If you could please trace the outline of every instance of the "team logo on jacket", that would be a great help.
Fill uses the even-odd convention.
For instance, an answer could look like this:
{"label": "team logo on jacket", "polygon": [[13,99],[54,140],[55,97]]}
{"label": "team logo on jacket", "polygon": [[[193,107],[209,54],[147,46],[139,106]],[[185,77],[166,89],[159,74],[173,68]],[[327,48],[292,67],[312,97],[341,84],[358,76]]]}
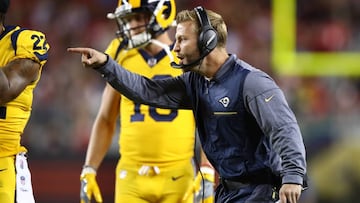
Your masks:
{"label": "team logo on jacket", "polygon": [[226,108],[229,104],[230,103],[230,99],[228,97],[224,97],[220,99],[219,102]]}

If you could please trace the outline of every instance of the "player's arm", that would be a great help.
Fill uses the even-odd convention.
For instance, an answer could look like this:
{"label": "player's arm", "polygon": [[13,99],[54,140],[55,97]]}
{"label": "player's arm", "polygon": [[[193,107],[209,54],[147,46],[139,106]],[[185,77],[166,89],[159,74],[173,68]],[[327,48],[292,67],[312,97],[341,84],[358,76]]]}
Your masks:
{"label": "player's arm", "polygon": [[25,88],[28,85],[35,81],[39,76],[40,64],[30,59],[22,58],[20,59],[16,59],[10,62],[6,65],[0,69],[0,105],[4,105],[10,101],[16,98]]}
{"label": "player's arm", "polygon": [[96,181],[96,171],[100,165],[108,150],[112,141],[112,137],[114,136],[117,118],[119,113],[120,94],[114,90],[111,86],[107,84],[103,92],[101,105],[93,126],[87,151],[86,158],[83,171],[80,178],[81,180],[81,202],[89,202],[94,195],[96,202],[102,202],[101,194]]}
{"label": "player's arm", "polygon": [[120,99],[121,95],[108,84],[106,84],[103,92],[101,104],[99,110],[92,128],[90,139],[87,151],[86,159],[85,164],[93,167],[97,169],[101,163],[108,150],[115,132],[116,122],[119,115],[119,109]]}

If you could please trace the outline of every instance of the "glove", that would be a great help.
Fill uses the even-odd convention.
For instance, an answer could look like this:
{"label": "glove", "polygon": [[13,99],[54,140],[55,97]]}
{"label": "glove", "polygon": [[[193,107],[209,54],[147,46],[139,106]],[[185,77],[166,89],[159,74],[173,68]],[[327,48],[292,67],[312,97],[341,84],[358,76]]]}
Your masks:
{"label": "glove", "polygon": [[195,196],[195,202],[198,203],[213,203],[214,201],[214,179],[215,173],[214,169],[208,166],[202,166],[195,179],[193,183],[189,187],[186,192],[183,198],[183,201],[186,201],[193,193]]}
{"label": "glove", "polygon": [[82,171],[80,178],[81,185],[80,192],[80,203],[90,203],[91,201],[92,196],[94,196],[97,203],[101,203],[103,202],[99,187],[96,181],[96,170],[93,168],[89,166],[85,166]]}

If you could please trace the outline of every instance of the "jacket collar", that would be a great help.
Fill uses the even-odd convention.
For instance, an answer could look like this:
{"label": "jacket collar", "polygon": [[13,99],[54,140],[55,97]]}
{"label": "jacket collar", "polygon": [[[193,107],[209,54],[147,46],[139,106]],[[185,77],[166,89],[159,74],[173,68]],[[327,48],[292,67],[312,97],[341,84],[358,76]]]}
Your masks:
{"label": "jacket collar", "polygon": [[229,72],[229,71],[234,65],[236,61],[237,57],[235,54],[229,54],[229,56],[227,60],[225,62],[220,68],[216,74],[213,78],[212,80],[216,81],[220,81],[224,76],[225,78],[226,73]]}

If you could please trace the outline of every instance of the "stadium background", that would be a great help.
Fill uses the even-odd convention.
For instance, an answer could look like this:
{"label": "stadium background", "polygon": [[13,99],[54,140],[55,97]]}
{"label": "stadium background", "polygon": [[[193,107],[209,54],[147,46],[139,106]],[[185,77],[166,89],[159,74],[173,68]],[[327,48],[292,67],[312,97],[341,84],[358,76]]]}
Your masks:
{"label": "stadium background", "polygon": [[[202,5],[221,14],[227,23],[229,30],[228,50],[257,67],[271,74],[285,92],[287,98],[299,121],[307,151],[310,189],[304,193],[302,202],[311,203],[360,202],[360,161],[357,157],[360,152],[360,60],[357,62],[360,51],[360,0],[289,0],[285,1],[275,0],[177,0],[177,10],[190,9],[198,5]],[[66,47],[87,46],[103,50],[113,37],[116,29],[115,22],[106,19],[106,14],[113,11],[117,4],[117,0],[75,0],[71,1],[51,0],[13,0],[6,20],[7,24],[15,24],[43,31],[46,35],[51,48],[48,62],[44,69],[41,81],[35,92],[32,116],[23,136],[23,144],[29,148],[29,163],[33,178],[34,192],[38,203],[79,202],[79,176],[84,159],[92,123],[99,107],[102,90],[105,83],[97,73],[81,68],[80,57],[66,52]],[[114,165],[118,156],[115,140],[99,171],[98,179],[104,198],[104,202],[113,202]],[[290,6],[295,6],[292,15],[288,16]]]}

